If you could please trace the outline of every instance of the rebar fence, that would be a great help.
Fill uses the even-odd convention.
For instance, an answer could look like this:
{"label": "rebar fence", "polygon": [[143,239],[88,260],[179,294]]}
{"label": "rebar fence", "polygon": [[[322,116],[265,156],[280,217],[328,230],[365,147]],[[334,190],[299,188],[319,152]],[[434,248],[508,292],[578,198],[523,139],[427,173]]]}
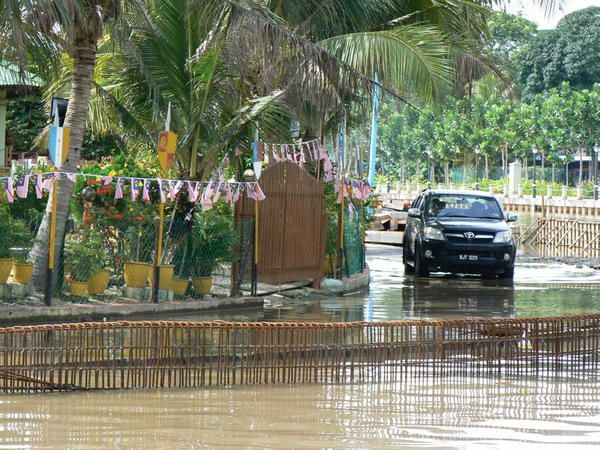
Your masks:
{"label": "rebar fence", "polygon": [[540,250],[541,256],[547,257],[562,256],[569,256],[600,259],[600,221],[568,218],[548,217],[543,217],[537,219],[521,233],[520,240],[522,244],[533,246]]}
{"label": "rebar fence", "polygon": [[0,328],[0,391],[5,393],[99,389],[153,388],[284,383],[318,383],[399,380],[405,377],[445,376],[459,373],[509,375],[559,375],[564,376],[597,373],[600,353],[600,314],[566,317],[519,319],[477,319],[463,320],[329,323],[223,322],[110,322],[24,326]]}

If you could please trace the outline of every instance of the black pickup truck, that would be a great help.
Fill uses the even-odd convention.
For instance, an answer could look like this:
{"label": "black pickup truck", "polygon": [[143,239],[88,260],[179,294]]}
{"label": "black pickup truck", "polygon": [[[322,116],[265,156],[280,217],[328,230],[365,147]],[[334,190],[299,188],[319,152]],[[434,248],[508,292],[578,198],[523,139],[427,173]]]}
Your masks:
{"label": "black pickup truck", "polygon": [[444,272],[474,274],[479,274],[509,279],[513,279],[516,248],[508,223],[517,220],[516,214],[512,213],[505,214],[495,197],[487,193],[475,191],[447,190],[426,190],[413,202],[409,211],[403,242],[403,261],[406,273],[414,273],[420,277],[428,277],[430,272]]}

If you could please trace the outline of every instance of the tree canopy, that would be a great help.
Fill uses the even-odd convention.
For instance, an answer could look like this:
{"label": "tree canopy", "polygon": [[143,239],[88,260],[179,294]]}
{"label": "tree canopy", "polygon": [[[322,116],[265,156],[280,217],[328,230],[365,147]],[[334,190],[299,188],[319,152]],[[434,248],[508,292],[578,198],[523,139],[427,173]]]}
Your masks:
{"label": "tree canopy", "polygon": [[567,15],[558,24],[556,29],[541,31],[526,45],[519,57],[520,63],[519,81],[523,87],[524,94],[531,95],[555,87],[566,81],[575,89],[588,89],[600,79],[600,7],[590,7]]}

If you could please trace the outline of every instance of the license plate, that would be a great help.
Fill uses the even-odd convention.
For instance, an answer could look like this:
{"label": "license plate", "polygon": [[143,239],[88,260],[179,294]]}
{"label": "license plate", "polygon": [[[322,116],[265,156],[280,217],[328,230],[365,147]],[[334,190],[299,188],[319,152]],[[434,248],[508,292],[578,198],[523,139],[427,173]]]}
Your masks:
{"label": "license plate", "polygon": [[478,259],[478,255],[474,255],[460,254],[459,256],[459,260],[464,261],[477,261]]}

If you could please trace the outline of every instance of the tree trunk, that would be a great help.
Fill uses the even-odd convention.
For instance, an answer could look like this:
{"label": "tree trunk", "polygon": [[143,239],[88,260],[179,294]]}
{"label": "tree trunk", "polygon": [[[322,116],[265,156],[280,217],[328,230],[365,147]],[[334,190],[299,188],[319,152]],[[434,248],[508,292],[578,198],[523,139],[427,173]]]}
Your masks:
{"label": "tree trunk", "polygon": [[543,153],[541,153],[541,162],[542,176],[539,178],[542,179],[544,173],[545,165],[545,154]]}
{"label": "tree trunk", "polygon": [[450,183],[449,172],[449,162],[446,162],[445,165],[444,171],[445,179],[445,183],[447,187]]}
{"label": "tree trunk", "polygon": [[555,183],[555,165],[553,162],[552,167],[552,183]]}
{"label": "tree trunk", "polygon": [[463,163],[463,179],[462,184],[465,185],[467,181],[467,159],[466,148],[464,152]]}
{"label": "tree trunk", "polygon": [[488,159],[488,155],[486,154],[484,155],[485,165],[485,178],[486,180],[489,179],[489,170]]}
{"label": "tree trunk", "polygon": [[527,180],[528,180],[528,161],[526,157],[524,159],[524,172],[525,174],[524,179]]}
{"label": "tree trunk", "polygon": [[[80,155],[88,112],[97,49],[95,40],[91,39],[86,42],[80,42],[74,53],[73,70],[68,107],[64,126],[70,129],[70,137],[68,158],[60,169],[67,172],[75,172],[79,163]],[[43,291],[46,285],[48,262],[50,218],[53,206],[52,195],[50,195],[41,225],[29,256],[30,261],[34,264],[33,284],[39,292]],[[70,209],[70,205],[73,189],[73,182],[61,176],[57,184],[56,229],[55,252],[55,265],[53,287],[56,286],[57,276],[60,272],[60,257],[64,242],[65,228]]]}

